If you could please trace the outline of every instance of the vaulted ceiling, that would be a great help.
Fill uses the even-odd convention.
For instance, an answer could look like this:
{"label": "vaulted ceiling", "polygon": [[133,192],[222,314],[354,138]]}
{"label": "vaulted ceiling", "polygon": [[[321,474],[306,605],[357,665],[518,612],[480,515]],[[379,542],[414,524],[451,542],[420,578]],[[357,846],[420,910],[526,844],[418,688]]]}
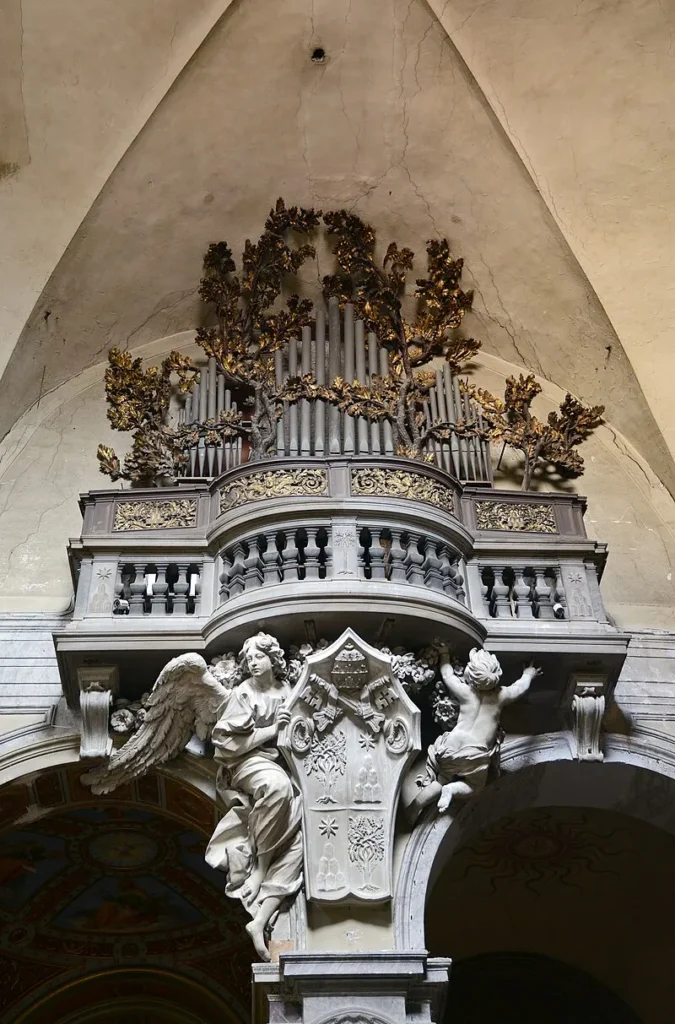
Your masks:
{"label": "vaulted ceiling", "polygon": [[[43,394],[102,358],[110,345],[131,346],[196,326],[201,313],[196,295],[202,252],[210,241],[226,237],[236,249],[256,231],[275,196],[327,208],[347,205],[373,223],[382,242],[395,238],[420,252],[428,236],[446,235],[466,261],[466,281],[477,290],[471,329],[490,351],[540,374],[588,401],[605,403],[608,420],[636,446],[671,490],[675,490],[675,419],[671,412],[669,332],[675,306],[670,260],[675,160],[669,98],[675,16],[657,0],[562,5],[553,0],[372,0],[367,5],[345,0],[149,0],[89,1],[85,18],[78,0],[6,0],[0,34],[0,95],[5,113],[0,151],[0,370],[0,436]],[[303,284],[316,293],[316,270]],[[322,63],[311,60],[318,47],[326,52]]]}

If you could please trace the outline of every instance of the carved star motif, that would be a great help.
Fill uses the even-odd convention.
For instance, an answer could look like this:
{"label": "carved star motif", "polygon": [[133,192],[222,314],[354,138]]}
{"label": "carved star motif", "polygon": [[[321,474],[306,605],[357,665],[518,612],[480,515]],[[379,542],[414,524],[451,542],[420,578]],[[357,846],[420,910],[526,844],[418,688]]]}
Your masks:
{"label": "carved star motif", "polygon": [[327,838],[331,838],[335,836],[338,830],[338,824],[335,818],[329,817],[325,817],[320,820],[319,829],[320,833]]}
{"label": "carved star motif", "polygon": [[364,751],[368,751],[372,749],[375,745],[373,735],[365,733],[361,733],[358,740],[359,744]]}
{"label": "carved star motif", "polygon": [[110,578],[112,573],[111,569],[107,567],[98,569],[97,574],[98,578],[105,580]]}

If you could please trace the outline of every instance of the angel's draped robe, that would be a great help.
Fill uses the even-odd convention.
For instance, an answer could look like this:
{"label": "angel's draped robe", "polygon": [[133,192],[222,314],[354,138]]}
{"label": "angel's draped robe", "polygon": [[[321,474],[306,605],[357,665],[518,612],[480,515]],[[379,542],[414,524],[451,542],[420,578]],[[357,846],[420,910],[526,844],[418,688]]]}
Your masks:
{"label": "angel's draped robe", "polygon": [[269,856],[269,865],[256,904],[268,897],[284,897],[297,893],[302,881],[301,804],[299,794],[295,792],[289,775],[279,761],[279,753],[274,743],[258,744],[256,730],[274,725],[279,707],[288,699],[291,690],[285,685],[268,692],[257,689],[253,680],[247,679],[232,690],[221,707],[219,719],[212,732],[215,756],[220,763],[217,781],[218,792],[228,809],[212,836],[205,855],[210,866],[226,871],[228,878],[226,892],[235,898],[261,854]]}

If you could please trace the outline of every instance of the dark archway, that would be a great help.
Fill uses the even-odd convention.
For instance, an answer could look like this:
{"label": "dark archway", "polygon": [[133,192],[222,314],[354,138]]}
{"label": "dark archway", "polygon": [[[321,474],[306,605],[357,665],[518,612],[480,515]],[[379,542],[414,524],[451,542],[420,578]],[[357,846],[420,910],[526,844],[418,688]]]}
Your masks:
{"label": "dark archway", "polygon": [[[634,1012],[644,1024],[657,1024],[671,1017],[675,990],[672,968],[675,945],[672,923],[675,912],[675,838],[665,831],[616,811],[561,806],[531,808],[497,819],[464,838],[440,872],[431,891],[426,910],[426,936],[430,953],[451,958],[458,965],[474,962],[492,966],[484,977],[474,971],[472,1000],[465,967],[450,972],[450,999],[464,999],[463,1015],[452,1018],[452,1024],[475,1024],[511,1020],[503,1016],[508,1006],[518,1006],[517,1023],[585,1024],[580,985],[572,977],[576,970],[601,990],[611,993]],[[561,966],[556,976],[559,996],[549,1003],[545,991],[553,985],[553,975],[542,984],[547,972],[526,974],[532,956]],[[588,1024],[624,1018],[596,1016]],[[500,1007],[496,1018],[487,1011],[494,1005]]]}
{"label": "dark archway", "polygon": [[444,1018],[444,1024],[536,1024],[640,1024],[640,1019],[607,988],[585,973],[564,963],[538,955],[511,953],[498,953],[471,957],[453,964],[449,997]]}
{"label": "dark archway", "polygon": [[83,766],[74,764],[31,775],[0,788],[0,1020],[5,1024],[85,1024],[89,1023],[162,1024],[180,1020],[190,1024],[236,1024],[249,1018],[251,948],[244,926],[248,919],[238,902],[225,896],[223,876],[206,865],[203,854],[218,813],[209,797],[177,778],[153,773],[108,796],[95,796],[79,782]]}

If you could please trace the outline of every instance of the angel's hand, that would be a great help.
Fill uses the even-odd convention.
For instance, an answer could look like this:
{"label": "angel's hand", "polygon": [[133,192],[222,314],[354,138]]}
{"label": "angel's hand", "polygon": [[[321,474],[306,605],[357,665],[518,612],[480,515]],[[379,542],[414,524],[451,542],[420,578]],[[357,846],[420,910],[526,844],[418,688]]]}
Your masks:
{"label": "angel's hand", "polygon": [[279,727],[283,727],[289,724],[291,717],[291,711],[289,707],[283,704],[277,711],[277,722]]}

